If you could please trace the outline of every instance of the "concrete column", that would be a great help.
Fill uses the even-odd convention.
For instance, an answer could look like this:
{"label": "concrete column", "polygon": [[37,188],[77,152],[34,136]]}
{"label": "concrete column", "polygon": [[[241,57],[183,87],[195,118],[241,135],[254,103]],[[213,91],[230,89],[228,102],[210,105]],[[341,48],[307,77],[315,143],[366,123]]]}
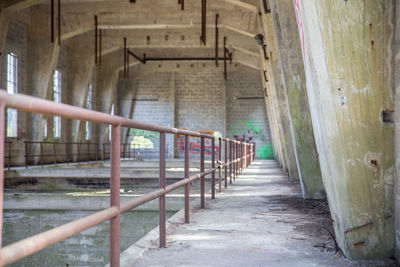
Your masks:
{"label": "concrete column", "polygon": [[[118,82],[118,100],[116,101],[118,104],[118,113],[115,113],[121,116],[127,118],[132,118],[132,109],[134,94],[133,85],[135,81],[134,79],[120,79]],[[127,141],[128,133],[128,129],[123,127],[121,130],[122,134],[122,143],[126,143],[128,140]]]}
{"label": "concrete column", "polygon": [[[272,86],[270,86],[271,101],[274,102],[274,107],[278,112],[277,117],[278,115],[277,121],[279,125],[280,131],[283,155],[286,167],[291,181],[298,181],[300,176],[298,162],[296,155],[294,139],[291,129],[291,120],[290,113],[288,113],[288,104],[285,95],[281,77],[281,63],[278,59],[278,56],[275,37],[273,29],[273,25],[271,16],[266,16],[265,12],[261,12],[260,20],[262,28],[263,28],[267,46],[267,51],[271,51],[273,53],[268,53],[269,59],[268,61],[269,65],[267,69],[269,73],[269,81]],[[262,4],[260,0],[260,7]]]}
{"label": "concrete column", "polygon": [[394,116],[395,124],[395,168],[394,175],[395,179],[394,181],[395,189],[394,187],[395,213],[395,241],[396,239],[395,255],[398,261],[400,261],[400,16],[398,15],[400,11],[400,3],[398,0],[396,3],[396,9],[395,16],[396,20],[395,25],[394,46],[393,53],[395,60],[395,112]]}
{"label": "concrete column", "polygon": [[[4,59],[4,50],[7,39],[8,28],[9,22],[9,17],[8,13],[4,10],[0,10],[0,75],[1,75],[2,72],[1,67],[2,66],[4,65],[2,63]],[[1,76],[0,77],[0,79],[2,79]]]}
{"label": "concrete column", "polygon": [[316,144],[319,155],[322,175],[334,224],[338,244],[347,257],[351,259],[385,257],[392,255],[394,246],[393,185],[394,149],[393,145],[394,133],[394,125],[383,121],[383,111],[393,111],[393,63],[391,54],[394,19],[392,1],[306,1],[294,0],[304,61],[308,96]]}
{"label": "concrete column", "polygon": [[281,63],[282,81],[287,105],[293,141],[300,171],[299,175],[301,183],[303,196],[306,198],[324,198],[325,195],[319,163],[318,154],[316,148],[309,109],[303,62],[301,56],[301,50],[298,33],[296,18],[293,5],[292,0],[270,1],[272,11],[273,23],[277,44],[278,59]]}
{"label": "concrete column", "polygon": [[[30,86],[31,95],[42,98],[49,99],[51,95],[52,91],[50,87],[52,83],[53,74],[57,64],[60,50],[60,47],[57,39],[53,44],[50,41],[47,24],[46,16],[47,8],[40,7],[31,12],[31,23],[28,28],[28,47],[29,63],[28,72],[29,76],[28,83]],[[29,138],[32,140],[42,140],[44,131],[44,122],[41,115],[35,114],[31,114],[32,118],[28,127]]]}
{"label": "concrete column", "polygon": [[[92,81],[94,66],[94,58],[91,45],[85,46],[81,44],[90,44],[87,42],[83,42],[80,38],[76,38],[70,41],[69,47],[71,50],[69,61],[70,62],[69,73],[68,91],[69,92],[69,103],[74,106],[86,108],[86,103],[90,85]],[[70,135],[69,137],[72,142],[76,142],[85,140],[85,122],[74,120],[69,122],[71,122]]]}
{"label": "concrete column", "polygon": [[[102,65],[97,66],[95,89],[96,93],[95,94],[96,108],[98,111],[110,114],[112,108],[112,104],[116,104],[117,85],[120,71],[119,69],[123,58],[123,54],[121,50],[103,57]],[[101,124],[96,124],[97,139],[100,145],[100,153],[103,153],[103,143],[109,143],[109,130],[108,126]],[[114,105],[115,113],[119,112],[118,111],[116,105]]]}

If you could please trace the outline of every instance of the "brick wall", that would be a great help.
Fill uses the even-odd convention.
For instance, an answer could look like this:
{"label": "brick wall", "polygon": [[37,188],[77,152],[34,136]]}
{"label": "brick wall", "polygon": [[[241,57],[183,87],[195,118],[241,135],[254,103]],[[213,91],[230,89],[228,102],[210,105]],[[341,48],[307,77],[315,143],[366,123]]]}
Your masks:
{"label": "brick wall", "polygon": [[262,88],[259,71],[240,71],[229,73],[227,83],[227,137],[237,139],[246,139],[244,140],[256,143],[257,157],[262,158],[269,158],[273,156],[272,149],[272,143],[270,135],[270,130],[265,105],[265,101],[263,98],[257,99],[240,99],[243,98],[255,98],[263,96]]}

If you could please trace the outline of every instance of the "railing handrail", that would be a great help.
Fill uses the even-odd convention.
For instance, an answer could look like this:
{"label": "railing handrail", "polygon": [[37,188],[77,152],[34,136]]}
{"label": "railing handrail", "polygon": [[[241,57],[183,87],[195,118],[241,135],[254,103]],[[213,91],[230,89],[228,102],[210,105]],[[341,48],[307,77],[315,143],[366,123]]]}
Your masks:
{"label": "railing handrail", "polygon": [[181,129],[155,125],[137,121],[132,119],[128,119],[123,117],[86,109],[62,103],[56,103],[52,101],[42,99],[22,94],[16,94],[10,95],[4,90],[0,90],[0,97],[9,108],[14,108],[24,112],[29,112],[52,116],[60,116],[67,119],[89,121],[95,123],[111,125],[138,129],[159,132],[163,132],[173,134],[177,134],[193,136],[209,138],[215,138],[214,136],[198,132]]}
{"label": "railing handrail", "polygon": [[[5,107],[16,108],[21,111],[30,112],[62,117],[70,119],[90,121],[97,123],[112,125],[111,156],[110,207],[90,215],[27,238],[0,249],[0,266],[12,263],[77,234],[110,219],[110,260],[111,266],[119,266],[120,246],[120,214],[153,200],[159,198],[159,207],[160,247],[164,247],[166,243],[166,205],[165,198],[166,194],[180,187],[185,186],[185,222],[189,222],[190,183],[201,178],[201,208],[204,208],[205,193],[204,178],[207,174],[212,174],[212,200],[215,196],[215,140],[214,136],[187,130],[153,125],[99,112],[76,107],[70,105],[57,103],[21,94],[9,95],[4,90],[0,90],[0,248],[1,246],[3,209],[4,175]],[[120,202],[120,166],[121,126],[125,127],[160,132],[159,189],[123,203]],[[166,133],[185,135],[185,178],[166,187]],[[249,165],[254,157],[253,145],[241,142],[233,142],[233,140],[225,139],[225,163],[234,168],[234,177]],[[189,178],[189,136],[201,137],[201,172]],[[204,138],[210,138],[212,142],[212,169],[204,170],[205,150]],[[227,156],[227,146],[229,142],[230,153],[236,149],[235,159],[228,161]],[[227,170],[225,165],[225,187],[227,179]],[[221,163],[221,144],[218,155]],[[232,180],[232,171],[230,167],[230,177]],[[221,170],[219,179],[221,180]]]}

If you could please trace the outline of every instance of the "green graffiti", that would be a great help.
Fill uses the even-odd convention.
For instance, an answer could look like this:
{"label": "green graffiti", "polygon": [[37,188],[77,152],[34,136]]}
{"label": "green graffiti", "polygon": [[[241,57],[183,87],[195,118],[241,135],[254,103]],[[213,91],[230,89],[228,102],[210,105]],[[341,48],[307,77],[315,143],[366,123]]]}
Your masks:
{"label": "green graffiti", "polygon": [[235,124],[232,128],[232,133],[236,135],[238,135],[246,132],[251,130],[254,134],[254,135],[258,135],[262,134],[262,130],[263,126],[261,122],[257,121],[249,121],[247,122],[239,122]]}
{"label": "green graffiti", "polygon": [[257,151],[257,155],[256,156],[261,159],[275,159],[274,150],[272,146],[264,144],[262,148],[261,146]]}

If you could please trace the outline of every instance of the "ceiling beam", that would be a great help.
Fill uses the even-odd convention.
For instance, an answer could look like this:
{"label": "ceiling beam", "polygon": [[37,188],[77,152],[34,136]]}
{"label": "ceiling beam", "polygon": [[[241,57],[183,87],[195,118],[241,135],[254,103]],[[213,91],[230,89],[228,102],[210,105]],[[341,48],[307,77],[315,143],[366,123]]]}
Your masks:
{"label": "ceiling beam", "polygon": [[12,1],[10,0],[3,5],[4,11],[8,13],[14,13],[29,7],[39,4],[40,4],[47,0],[30,0]]}
{"label": "ceiling beam", "polygon": [[235,60],[233,61],[243,65],[257,70],[261,70],[262,69],[258,66],[256,66],[252,64],[250,64],[241,60]]}
{"label": "ceiling beam", "polygon": [[233,50],[242,52],[255,57],[260,58],[260,54],[256,53],[251,51],[235,45],[229,45],[227,46]]}
{"label": "ceiling beam", "polygon": [[221,0],[223,1],[239,7],[249,10],[253,12],[258,13],[258,7],[254,5],[249,4],[245,2],[237,0]]}
{"label": "ceiling beam", "polygon": [[[192,24],[155,24],[133,25],[116,25],[118,24],[110,25],[104,24],[102,25],[98,25],[99,29],[110,30],[155,30],[172,29],[170,30],[177,29],[187,29],[198,28],[200,25]],[[85,25],[87,26],[80,27],[72,30],[62,35],[61,40],[64,41],[74,37],[94,30],[94,25]],[[219,27],[245,36],[247,37],[254,38],[256,34],[243,30],[224,24],[219,24]],[[215,28],[215,25],[208,24],[206,28]]]}

